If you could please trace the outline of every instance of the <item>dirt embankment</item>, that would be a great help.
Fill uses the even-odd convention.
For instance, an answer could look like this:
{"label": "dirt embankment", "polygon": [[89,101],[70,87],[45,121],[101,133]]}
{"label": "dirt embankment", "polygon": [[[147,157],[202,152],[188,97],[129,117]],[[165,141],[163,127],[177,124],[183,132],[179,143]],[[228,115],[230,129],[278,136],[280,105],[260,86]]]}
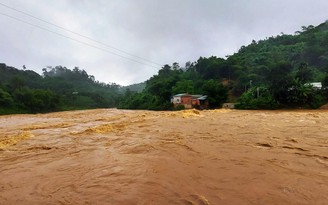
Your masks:
{"label": "dirt embankment", "polygon": [[232,110],[162,112],[112,110],[101,109],[96,110],[64,112],[38,115],[12,115],[0,117],[0,204],[183,204],[327,204],[328,197],[328,111],[230,111]]}

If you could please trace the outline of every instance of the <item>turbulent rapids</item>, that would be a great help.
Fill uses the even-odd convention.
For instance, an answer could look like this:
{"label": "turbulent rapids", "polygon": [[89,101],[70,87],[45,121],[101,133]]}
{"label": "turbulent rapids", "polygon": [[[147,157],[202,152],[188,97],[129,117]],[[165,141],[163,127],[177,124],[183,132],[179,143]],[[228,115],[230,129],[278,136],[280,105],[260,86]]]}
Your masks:
{"label": "turbulent rapids", "polygon": [[0,204],[110,204],[114,205],[125,204],[199,204],[203,205],[216,204],[327,204],[328,197],[328,111],[247,111],[225,110],[202,111],[190,110],[174,112],[129,111],[110,109],[97,110],[75,111],[33,115],[9,115],[0,117]]}

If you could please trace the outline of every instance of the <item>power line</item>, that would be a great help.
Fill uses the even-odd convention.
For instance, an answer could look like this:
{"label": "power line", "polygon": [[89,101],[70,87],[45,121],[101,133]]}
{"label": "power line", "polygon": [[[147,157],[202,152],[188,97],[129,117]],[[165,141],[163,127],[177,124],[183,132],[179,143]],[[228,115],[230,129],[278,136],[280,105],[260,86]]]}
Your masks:
{"label": "power line", "polygon": [[9,6],[1,2],[0,1],[0,5],[1,5],[7,8],[23,14],[30,17],[53,26],[71,33],[75,35],[79,36],[97,43],[102,45],[120,52],[125,54],[142,60],[147,62],[158,66],[162,66],[161,64],[154,62],[144,58],[138,56],[127,52],[125,51],[109,45],[107,44],[90,37],[86,36],[71,30],[67,29],[63,27],[50,22],[37,17],[28,13],[17,9]]}
{"label": "power line", "polygon": [[121,57],[134,62],[145,65],[151,67],[159,69],[158,67],[148,64],[145,63],[128,57],[118,54],[103,48],[87,43],[76,39],[62,34],[48,29],[40,26],[38,25],[33,24],[23,20],[0,12],[0,15],[2,15],[15,20],[38,28],[49,32],[57,35],[71,40],[88,46],[105,52],[110,53],[117,56]]}
{"label": "power line", "polygon": [[0,2],[0,6],[1,5],[5,7],[28,16],[43,22],[48,24],[66,31],[79,36],[87,39],[105,46],[123,53],[127,55],[129,55],[140,59],[156,65],[161,66],[162,66],[161,64],[154,62],[138,56],[134,55],[122,50],[104,43],[92,38],[78,33],[60,26],[37,17],[25,12],[14,8]]}

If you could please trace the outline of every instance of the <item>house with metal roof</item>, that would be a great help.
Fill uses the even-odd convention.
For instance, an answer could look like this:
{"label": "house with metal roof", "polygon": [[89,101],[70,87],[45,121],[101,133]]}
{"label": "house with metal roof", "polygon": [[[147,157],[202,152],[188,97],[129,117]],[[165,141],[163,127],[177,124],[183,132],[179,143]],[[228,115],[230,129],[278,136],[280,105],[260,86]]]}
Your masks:
{"label": "house with metal roof", "polygon": [[190,109],[194,108],[199,109],[204,109],[208,108],[208,100],[206,95],[193,95],[186,93],[181,93],[183,94],[179,94],[172,96],[171,101],[174,105],[176,107],[180,105],[184,106],[185,109]]}

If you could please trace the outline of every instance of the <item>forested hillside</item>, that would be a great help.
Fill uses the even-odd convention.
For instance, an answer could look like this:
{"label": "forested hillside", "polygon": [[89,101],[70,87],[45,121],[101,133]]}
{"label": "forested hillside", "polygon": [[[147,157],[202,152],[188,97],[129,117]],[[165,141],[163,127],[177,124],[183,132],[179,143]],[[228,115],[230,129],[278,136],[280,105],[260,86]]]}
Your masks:
{"label": "forested hillside", "polygon": [[146,82],[141,82],[143,83],[138,83],[126,86],[120,86],[119,90],[121,94],[127,92],[125,91],[132,92],[141,92],[145,89],[146,85]]}
{"label": "forested hillside", "polygon": [[328,24],[326,22],[316,27],[311,25],[307,27],[303,26],[301,31],[297,31],[294,35],[283,34],[258,41],[253,40],[250,45],[241,47],[238,52],[224,59],[213,56],[207,58],[201,57],[195,62],[188,62],[185,66],[181,67],[175,62],[172,66],[166,65],[157,74],[147,81],[147,86],[143,92],[135,94],[127,93],[124,99],[121,103],[121,108],[144,109],[167,109],[172,108],[169,102],[169,97],[175,94],[187,92],[193,94],[204,94],[208,95],[212,107],[217,107],[225,101],[230,101],[237,102],[237,108],[244,109],[272,109],[286,107],[293,107],[316,108],[323,104],[327,101],[327,94],[325,89],[320,90],[313,87],[310,83],[315,82],[321,82],[325,88],[328,85],[328,79],[327,75],[328,67]]}
{"label": "forested hillside", "polygon": [[[85,71],[78,68],[70,69],[60,66],[44,68],[42,76],[31,70],[19,69],[0,64],[0,113],[25,113],[46,112],[60,110],[117,107],[127,109],[137,109],[168,110],[173,109],[170,99],[174,94],[185,93],[207,95],[210,108],[216,108],[221,106],[223,102],[236,102],[237,108],[244,109],[308,108],[317,108],[327,102],[328,70],[328,22],[315,26],[303,26],[301,31],[296,31],[294,35],[283,34],[258,41],[253,40],[248,46],[242,46],[238,52],[225,58],[220,58],[215,56],[207,57],[200,57],[197,61],[189,62],[182,66],[177,63],[166,65],[155,75],[144,83],[123,87],[113,83],[107,84],[99,82]],[[313,87],[312,82],[321,82],[324,88],[320,89]]]}
{"label": "forested hillside", "polygon": [[118,103],[120,96],[118,93],[119,85],[113,84],[107,84],[96,81],[94,77],[87,74],[87,72],[76,67],[72,70],[62,66],[50,67],[44,68],[42,77],[36,72],[29,70],[21,70],[1,64],[0,65],[0,113],[27,113],[46,112],[62,110],[115,107]]}

